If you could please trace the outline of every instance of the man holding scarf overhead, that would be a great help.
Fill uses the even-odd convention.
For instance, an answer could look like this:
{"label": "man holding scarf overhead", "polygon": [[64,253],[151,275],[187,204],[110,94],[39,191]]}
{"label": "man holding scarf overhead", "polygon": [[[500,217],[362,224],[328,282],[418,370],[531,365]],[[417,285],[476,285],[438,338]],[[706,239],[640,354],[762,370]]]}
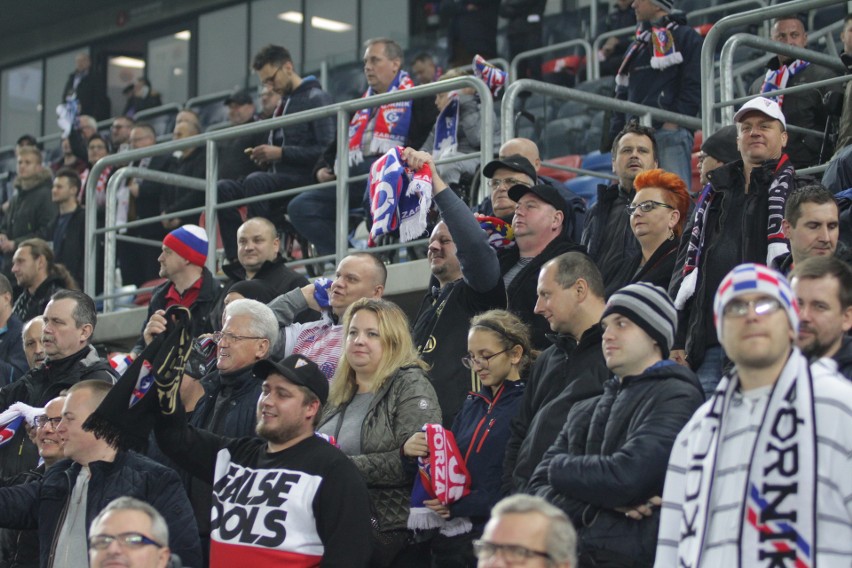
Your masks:
{"label": "man holding scarf overhead", "polygon": [[[685,13],[673,13],[674,0],[634,0],[633,5],[638,23],[635,39],[626,52],[616,77],[616,98],[691,116],[698,115],[700,103],[700,54],[703,40],[686,22]],[[691,179],[691,155],[693,143],[693,131],[675,123],[653,120],[659,153],[658,159],[660,168],[676,174],[685,180]],[[610,123],[610,134],[613,138],[634,116],[615,112]]]}
{"label": "man holding scarf overhead", "polygon": [[834,364],[821,359],[812,365],[794,344],[799,326],[798,304],[788,283],[781,274],[758,264],[742,264],[727,274],[715,294],[713,313],[717,337],[736,367],[724,376],[710,399],[700,408],[677,437],[670,458],[664,491],[655,567],[692,567],[847,566],[852,555],[852,478],[849,474],[849,457],[852,452],[852,385],[836,373]]}
{"label": "man holding scarf overhead", "polygon": [[[395,146],[421,147],[435,122],[437,112],[431,96],[364,109],[355,113],[350,121],[348,161],[350,177],[367,174],[373,162]],[[287,207],[291,222],[300,233],[315,245],[320,256],[333,253],[335,244],[336,192],[334,186],[300,193]],[[414,84],[407,72],[402,69],[404,54],[402,48],[393,40],[386,38],[374,38],[365,42],[364,71],[369,86],[364,97],[412,88]],[[336,141],[331,144],[315,166],[315,180],[319,183],[336,180],[336,161],[342,157],[336,155]],[[349,184],[349,208],[358,207],[364,198],[366,182],[360,181]]]}

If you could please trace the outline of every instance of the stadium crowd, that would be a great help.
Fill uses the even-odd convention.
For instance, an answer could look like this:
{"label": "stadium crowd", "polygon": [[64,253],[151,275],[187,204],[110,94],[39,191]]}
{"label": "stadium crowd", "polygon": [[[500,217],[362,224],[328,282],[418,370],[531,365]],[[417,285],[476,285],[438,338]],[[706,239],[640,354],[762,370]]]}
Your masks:
{"label": "stadium crowd", "polygon": [[[180,213],[204,204],[203,193],[145,179],[125,179],[118,195],[118,223],[179,213],[171,218],[128,229],[126,234],[163,243],[160,249],[125,240],[117,250],[122,281],[139,286],[155,281],[144,326],[130,352],[103,359],[91,341],[98,320],[95,301],[81,291],[86,208],[95,207],[103,224],[110,167],[100,172],[93,203],[82,191],[94,164],[109,153],[155,145],[156,129],[126,113],[101,137],[92,115],[77,116],[58,163],[46,166],[32,136],[18,140],[16,188],[0,223],[0,512],[0,566],[80,567],[255,566],[395,567],[550,566],[556,567],[847,566],[852,555],[852,272],[848,199],[840,199],[847,157],[841,139],[824,184],[796,171],[820,162],[822,142],[800,128],[821,130],[827,114],[818,91],[773,95],[773,91],[834,74],[805,60],[777,56],[752,88],[755,97],[736,108],[733,123],[703,137],[699,160],[701,188],[693,192],[691,166],[694,131],[669,121],[645,125],[617,112],[610,123],[612,179],[589,204],[555,180],[539,174],[541,158],[535,141],[518,137],[501,144],[491,162],[440,159],[481,150],[481,103],[470,89],[364,109],[351,116],[347,155],[339,156],[333,117],[288,126],[219,145],[219,203],[335,180],[339,160],[348,160],[350,176],[370,173],[368,183],[349,182],[348,207],[367,219],[371,237],[428,238],[429,283],[419,309],[411,318],[384,296],[389,276],[382,256],[366,250],[352,250],[329,276],[310,280],[287,265],[280,236],[283,224],[323,255],[335,251],[335,188],[321,188],[218,212],[225,258],[220,276],[206,268],[211,246],[196,214]],[[696,117],[699,111],[701,37],[668,0],[633,0],[638,32],[630,45],[608,42],[606,56],[620,55],[614,97]],[[251,62],[264,93],[259,111],[250,92],[236,91],[225,101],[232,126],[319,108],[332,102],[315,77],[300,75],[285,46],[268,45]],[[398,43],[377,37],[364,44],[365,97],[414,87]],[[133,166],[205,178],[206,149],[136,161]],[[773,40],[799,47],[808,45],[803,20],[786,16],[772,22]],[[175,140],[203,132],[198,114],[182,110],[173,129]],[[441,80],[439,69],[418,55],[418,82]],[[127,108],[138,112],[151,85],[142,80]],[[488,183],[486,200],[467,202],[481,176]],[[840,37],[852,58],[852,15]],[[495,68],[474,71],[488,81]]]}

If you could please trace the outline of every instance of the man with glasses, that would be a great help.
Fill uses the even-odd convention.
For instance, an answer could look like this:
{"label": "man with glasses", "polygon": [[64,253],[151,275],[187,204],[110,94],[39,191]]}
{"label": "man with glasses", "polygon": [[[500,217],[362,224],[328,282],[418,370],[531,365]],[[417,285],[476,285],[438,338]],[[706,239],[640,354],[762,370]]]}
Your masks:
{"label": "man with glasses", "polygon": [[[270,132],[267,143],[241,149],[258,165],[268,171],[253,172],[243,179],[220,181],[218,187],[218,203],[295,188],[313,183],[312,168],[327,147],[335,138],[333,116],[312,121],[280,127]],[[273,114],[274,118],[331,105],[333,101],[329,94],[323,91],[316,76],[300,77],[297,73],[289,51],[282,46],[266,45],[255,55],[252,65],[262,86],[271,88],[282,97]],[[219,209],[218,216],[227,260],[237,262],[237,230],[242,220],[236,208]],[[247,204],[249,217],[271,217],[270,201]],[[277,198],[274,202],[285,203],[291,198]]]}
{"label": "man with glasses", "polygon": [[612,375],[605,383],[603,395],[577,403],[571,411],[558,436],[534,472],[529,490],[561,508],[578,527],[581,566],[648,567],[654,560],[659,519],[659,501],[666,474],[666,463],[676,436],[704,400],[703,391],[695,373],[667,359],[677,323],[677,313],[665,289],[640,281],[620,289],[609,298],[601,318],[603,356]]}
{"label": "man with glasses", "polygon": [[617,178],[614,183],[598,185],[597,200],[587,213],[582,241],[601,271],[606,290],[611,293],[629,282],[634,273],[637,259],[641,259],[641,248],[630,226],[630,216],[626,208],[632,201],[636,193],[633,187],[633,181],[640,172],[658,168],[658,154],[654,130],[630,121],[616,136],[611,149],[612,170]]}
{"label": "man with glasses", "polygon": [[168,527],[164,518],[157,510],[144,501],[130,497],[119,497],[108,504],[92,522],[89,531],[89,560],[91,568],[104,568],[112,566],[120,566],[124,568],[166,568],[169,564],[170,556]]}
{"label": "man with glasses", "polygon": [[128,496],[144,500],[161,512],[169,526],[170,538],[166,544],[181,557],[187,566],[199,566],[201,561],[199,542],[191,507],[177,473],[137,453],[120,450],[107,441],[84,429],[83,425],[112,388],[112,384],[98,380],[87,380],[73,385],[67,392],[56,433],[62,441],[64,458],[47,470],[41,481],[0,489],[0,526],[8,528],[37,528],[40,547],[40,562],[42,566],[84,567],[88,565],[88,528],[98,512],[117,497]]}
{"label": "man with glasses", "polygon": [[[8,479],[0,480],[0,486],[7,487],[41,480],[46,470],[64,457],[61,440],[57,431],[65,396],[61,395],[47,403],[43,409],[44,413],[36,417],[35,440],[42,462],[35,468]],[[22,530],[0,529],[0,566],[37,566],[39,559],[39,549],[38,534],[36,530]]]}
{"label": "man with glasses", "polygon": [[604,383],[610,376],[601,351],[601,329],[599,324],[604,308],[604,287],[599,270],[588,256],[580,252],[568,252],[557,257],[544,265],[538,275],[536,313],[546,320],[552,333],[547,336],[551,345],[540,354],[532,366],[521,406],[517,416],[513,419],[504,462],[502,489],[504,493],[524,492],[536,467],[562,427],[570,410],[576,402],[600,394]]}
{"label": "man with glasses", "polygon": [[506,307],[506,295],[495,250],[489,244],[488,234],[482,229],[465,204],[438,175],[431,153],[406,148],[402,156],[415,171],[426,165],[431,168],[435,203],[443,219],[437,223],[430,236],[427,255],[432,275],[427,293],[414,320],[413,337],[421,356],[432,368],[429,376],[438,397],[444,424],[450,426],[469,392],[478,392],[475,372],[462,366],[461,359],[467,352],[467,336],[470,319],[475,315],[488,310]]}
{"label": "man with glasses", "polygon": [[[204,376],[200,381],[188,375],[184,375],[181,386],[181,394],[185,404],[191,404],[195,407],[188,422],[196,428],[231,438],[254,436],[256,422],[255,409],[261,390],[261,382],[252,374],[252,367],[256,362],[269,357],[278,336],[278,323],[272,310],[262,303],[247,298],[230,302],[224,311],[224,324],[222,330],[213,334],[213,339],[217,344],[216,369]],[[189,477],[186,481],[186,489],[193,507],[205,556],[209,547],[212,486],[197,478]],[[189,393],[193,390],[203,393],[196,403]]]}
{"label": "man with glasses", "polygon": [[852,453],[852,384],[835,373],[833,365],[818,361],[811,364],[794,343],[800,326],[799,309],[792,289],[783,275],[759,264],[741,264],[724,276],[714,298],[713,317],[718,338],[735,367],[725,374],[714,393],[685,426],[674,444],[667,471],[655,567],[666,568],[673,566],[843,566],[852,555],[852,478],[849,474],[849,457]]}
{"label": "man with glasses", "polygon": [[212,310],[222,290],[222,286],[205,266],[208,250],[208,242],[205,230],[198,226],[189,224],[173,230],[163,239],[162,251],[158,259],[160,265],[159,276],[168,279],[153,291],[148,308],[148,316],[142,335],[133,348],[133,354],[138,355],[150,343],[154,336],[165,331],[166,325],[164,314],[168,307],[179,304],[189,309],[192,317],[191,336],[196,338],[203,334],[213,332],[211,321]]}
{"label": "man with glasses", "polygon": [[485,527],[482,539],[473,542],[479,568],[519,567],[526,568],[577,568],[576,547],[577,535],[570,521],[562,511],[538,497],[518,494],[503,499],[492,508],[491,518]]}
{"label": "man with glasses", "polygon": [[110,140],[112,148],[117,152],[125,151],[131,147],[129,141],[134,124],[133,118],[125,116],[120,116],[115,118],[110,128]]}
{"label": "man with glasses", "polygon": [[527,158],[517,154],[499,158],[488,163],[482,170],[483,176],[488,179],[487,185],[490,191],[490,202],[493,215],[510,222],[517,204],[508,197],[508,190],[516,185],[524,185],[528,187],[534,185],[537,179],[536,172],[533,166]]}

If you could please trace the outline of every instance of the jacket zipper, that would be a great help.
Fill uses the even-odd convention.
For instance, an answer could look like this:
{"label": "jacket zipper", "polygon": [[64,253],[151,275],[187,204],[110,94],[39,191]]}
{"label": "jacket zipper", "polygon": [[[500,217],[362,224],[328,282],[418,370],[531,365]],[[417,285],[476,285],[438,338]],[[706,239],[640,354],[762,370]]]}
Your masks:
{"label": "jacket zipper", "polygon": [[479,453],[483,443],[496,419],[492,419],[488,425],[482,439],[481,439],[477,445],[477,436],[482,426],[490,415],[493,408],[499,400],[505,389],[505,383],[501,385],[493,399],[489,401],[487,398],[477,393],[472,393],[479,396],[488,403],[486,414],[480,420],[471,439],[471,441],[464,458],[466,464],[471,452],[476,445],[476,453]]}
{"label": "jacket zipper", "polygon": [[486,430],[477,447],[476,452],[479,453],[488,435],[496,420],[496,418],[492,418]]}

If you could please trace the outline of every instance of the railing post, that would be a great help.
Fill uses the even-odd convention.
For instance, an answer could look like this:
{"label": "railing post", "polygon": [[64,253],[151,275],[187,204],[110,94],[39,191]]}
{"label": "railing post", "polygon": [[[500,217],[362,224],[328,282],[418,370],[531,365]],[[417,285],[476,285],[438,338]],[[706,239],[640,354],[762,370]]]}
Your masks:
{"label": "railing post", "polygon": [[348,188],[349,168],[348,132],[349,120],[348,114],[343,109],[339,109],[336,116],[337,138],[337,153],[336,174],[337,178],[336,191],[336,231],[335,248],[336,264],[340,263],[348,251],[348,230],[349,192]]}
{"label": "railing post", "polygon": [[205,222],[205,227],[208,239],[208,253],[206,261],[206,267],[210,270],[212,274],[216,274],[217,226],[216,209],[218,194],[217,195],[218,164],[217,144],[215,140],[208,139],[206,143],[206,179]]}

